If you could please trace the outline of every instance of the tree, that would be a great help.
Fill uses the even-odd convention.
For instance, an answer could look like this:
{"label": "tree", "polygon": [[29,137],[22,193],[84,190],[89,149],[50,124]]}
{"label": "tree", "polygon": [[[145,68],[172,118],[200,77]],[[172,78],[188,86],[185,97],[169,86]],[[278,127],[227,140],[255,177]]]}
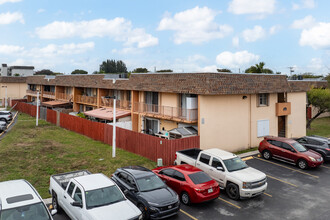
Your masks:
{"label": "tree", "polygon": [[217,69],[217,72],[226,72],[231,73],[233,72],[229,69],[224,68],[222,69]]}
{"label": "tree", "polygon": [[327,79],[328,83],[328,88],[330,88],[330,73],[328,73],[328,74],[325,78],[326,81]]}
{"label": "tree", "polygon": [[44,70],[36,71],[34,75],[55,75],[55,73],[48,69],[42,69]]}
{"label": "tree", "polygon": [[84,70],[76,69],[70,73],[73,74],[88,74],[88,72]]}
{"label": "tree", "polygon": [[119,60],[120,61],[110,60],[109,59],[107,60],[102,62],[101,66],[100,64],[100,69],[99,73],[127,73],[127,69],[126,65],[123,61]]}
{"label": "tree", "polygon": [[162,69],[164,70],[159,70],[155,72],[161,72],[159,73],[164,72],[173,72],[173,70],[169,69]]}
{"label": "tree", "polygon": [[273,71],[269,69],[265,68],[264,69],[265,63],[263,62],[258,63],[260,64],[255,64],[255,66],[251,66],[251,67],[245,70],[245,73],[262,73],[273,74]]}
{"label": "tree", "polygon": [[148,73],[149,72],[147,68],[137,68],[133,70],[132,73]]}
{"label": "tree", "polygon": [[308,120],[306,127],[309,128],[311,128],[311,123],[318,117],[323,113],[328,112],[330,112],[330,89],[318,89],[314,88],[307,92],[308,102],[308,104],[311,105],[317,109],[317,112],[315,116]]}
{"label": "tree", "polygon": [[20,76],[20,74],[19,73],[15,73],[14,76]]}

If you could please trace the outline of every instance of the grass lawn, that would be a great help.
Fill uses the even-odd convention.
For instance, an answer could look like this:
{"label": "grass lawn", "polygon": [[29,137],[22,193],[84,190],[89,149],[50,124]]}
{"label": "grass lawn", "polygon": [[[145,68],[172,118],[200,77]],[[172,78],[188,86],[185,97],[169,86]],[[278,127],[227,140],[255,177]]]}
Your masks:
{"label": "grass lawn", "polygon": [[61,128],[42,120],[39,121],[39,126],[35,127],[35,119],[25,114],[19,114],[17,122],[13,127],[0,142],[0,181],[16,179],[26,179],[35,187],[43,198],[50,197],[48,191],[50,175],[60,173],[77,170],[86,169],[94,173],[101,172],[109,176],[119,167],[131,165],[140,165],[149,168],[154,168],[156,163],[148,159],[132,153],[117,148],[116,159],[112,158],[112,147],[84,136]]}
{"label": "grass lawn", "polygon": [[326,137],[330,138],[330,117],[325,117],[327,118],[319,118],[314,120],[311,125],[311,129],[307,129],[307,135],[317,135]]}

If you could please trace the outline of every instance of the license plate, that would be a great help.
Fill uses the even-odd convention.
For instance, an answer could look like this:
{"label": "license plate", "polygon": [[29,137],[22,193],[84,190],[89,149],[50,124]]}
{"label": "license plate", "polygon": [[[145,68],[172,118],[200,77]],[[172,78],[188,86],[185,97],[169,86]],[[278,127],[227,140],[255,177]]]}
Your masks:
{"label": "license plate", "polygon": [[213,191],[213,189],[211,187],[209,190],[208,188],[208,193],[212,193]]}

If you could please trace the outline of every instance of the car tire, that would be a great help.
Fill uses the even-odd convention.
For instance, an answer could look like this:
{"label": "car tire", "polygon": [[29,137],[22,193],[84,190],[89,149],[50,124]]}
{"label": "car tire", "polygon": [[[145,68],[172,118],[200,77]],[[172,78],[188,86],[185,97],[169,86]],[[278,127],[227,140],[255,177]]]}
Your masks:
{"label": "car tire", "polygon": [[148,219],[148,214],[144,205],[143,204],[139,204],[138,207],[139,209],[142,213],[142,220],[144,220]]}
{"label": "car tire", "polygon": [[62,209],[59,205],[57,200],[57,196],[56,193],[53,192],[52,199],[52,203],[53,209],[56,209],[57,211],[57,213],[61,213]]}
{"label": "car tire", "polygon": [[304,170],[308,168],[308,165],[306,161],[307,160],[301,159],[299,160],[298,160],[297,164],[299,168]]}
{"label": "car tire", "polygon": [[263,158],[267,160],[270,160],[272,157],[272,155],[270,151],[268,150],[264,150],[262,153]]}
{"label": "car tire", "polygon": [[0,120],[5,122],[8,123],[6,119],[5,118],[1,118]]}
{"label": "car tire", "polygon": [[190,198],[187,192],[182,192],[181,197],[181,202],[185,205],[190,205]]}
{"label": "car tire", "polygon": [[239,188],[236,184],[232,183],[228,183],[228,185],[226,187],[226,192],[229,197],[230,198],[234,200],[238,200],[240,197]]}

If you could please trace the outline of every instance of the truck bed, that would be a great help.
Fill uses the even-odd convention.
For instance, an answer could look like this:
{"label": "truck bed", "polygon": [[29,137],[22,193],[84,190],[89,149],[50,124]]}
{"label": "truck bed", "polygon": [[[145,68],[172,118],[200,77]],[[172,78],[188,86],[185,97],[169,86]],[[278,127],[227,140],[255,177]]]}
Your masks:
{"label": "truck bed", "polygon": [[193,158],[193,159],[197,160],[198,154],[199,156],[200,151],[202,151],[201,149],[195,148],[191,148],[193,149],[189,149],[178,151],[177,152],[189,157]]}
{"label": "truck bed", "polygon": [[87,170],[78,170],[80,171],[76,171],[64,173],[52,175],[51,178],[52,178],[65,190],[70,180],[71,179],[77,177],[86,175],[90,175],[92,173]]}

